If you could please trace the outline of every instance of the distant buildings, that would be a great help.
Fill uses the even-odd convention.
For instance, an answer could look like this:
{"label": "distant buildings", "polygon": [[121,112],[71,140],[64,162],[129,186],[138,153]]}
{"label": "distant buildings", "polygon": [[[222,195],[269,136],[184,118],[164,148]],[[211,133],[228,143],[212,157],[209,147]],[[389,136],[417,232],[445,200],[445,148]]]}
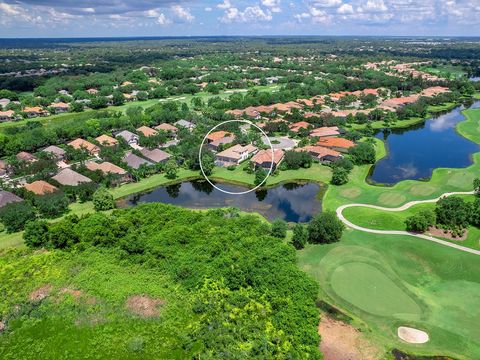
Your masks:
{"label": "distant buildings", "polygon": [[23,201],[21,198],[14,194],[10,192],[2,190],[0,190],[0,208],[1,208],[11,203],[19,202]]}
{"label": "distant buildings", "polygon": [[254,146],[249,144],[244,146],[239,144],[237,144],[223,151],[216,154],[215,163],[218,166],[225,166],[238,165],[243,161],[247,159],[259,150]]}

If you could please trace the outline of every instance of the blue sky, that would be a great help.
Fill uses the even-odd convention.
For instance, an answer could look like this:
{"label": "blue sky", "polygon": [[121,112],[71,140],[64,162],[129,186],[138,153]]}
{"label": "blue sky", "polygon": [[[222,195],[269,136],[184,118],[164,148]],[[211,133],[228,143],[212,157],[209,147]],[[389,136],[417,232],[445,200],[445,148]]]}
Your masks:
{"label": "blue sky", "polygon": [[480,0],[306,0],[300,1],[278,0],[200,0],[196,1],[140,0],[0,0],[0,37],[58,37],[121,36],[157,36],[234,35],[412,35],[442,36],[455,35],[480,36]]}

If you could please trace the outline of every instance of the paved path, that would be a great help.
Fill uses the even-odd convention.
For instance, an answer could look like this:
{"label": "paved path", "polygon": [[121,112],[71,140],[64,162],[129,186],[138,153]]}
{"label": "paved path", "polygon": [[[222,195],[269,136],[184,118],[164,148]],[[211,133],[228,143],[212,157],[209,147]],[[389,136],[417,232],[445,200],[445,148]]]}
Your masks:
{"label": "paved path", "polygon": [[405,231],[400,231],[378,230],[361,227],[352,223],[344,217],[343,212],[346,208],[355,207],[364,207],[392,212],[397,212],[405,210],[415,205],[423,203],[436,203],[440,198],[455,195],[470,195],[475,193],[471,191],[469,192],[456,192],[446,193],[437,198],[428,200],[412,201],[405,204],[399,207],[395,208],[380,207],[380,206],[365,204],[349,204],[338,207],[336,211],[337,215],[342,222],[349,227],[356,230],[375,234],[394,235],[407,235],[416,237],[435,242],[439,244],[477,255],[480,255],[480,251],[442,240],[427,235],[414,233]]}

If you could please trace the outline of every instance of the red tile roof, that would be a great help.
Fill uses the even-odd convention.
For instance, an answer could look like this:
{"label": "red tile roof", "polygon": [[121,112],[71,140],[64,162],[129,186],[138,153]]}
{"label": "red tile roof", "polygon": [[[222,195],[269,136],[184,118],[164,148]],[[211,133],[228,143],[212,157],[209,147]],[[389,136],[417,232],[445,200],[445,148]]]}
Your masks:
{"label": "red tile roof", "polygon": [[[266,150],[259,150],[251,159],[251,161],[259,165],[262,165],[263,163],[270,162],[272,161],[272,152],[271,148]],[[273,159],[274,165],[278,165],[281,160],[283,159],[284,155],[284,151],[281,149],[274,149],[273,152]]]}
{"label": "red tile roof", "polygon": [[323,138],[318,141],[317,144],[326,147],[341,148],[348,149],[356,145],[351,141],[347,139],[341,138],[337,138],[333,137],[335,138]]}

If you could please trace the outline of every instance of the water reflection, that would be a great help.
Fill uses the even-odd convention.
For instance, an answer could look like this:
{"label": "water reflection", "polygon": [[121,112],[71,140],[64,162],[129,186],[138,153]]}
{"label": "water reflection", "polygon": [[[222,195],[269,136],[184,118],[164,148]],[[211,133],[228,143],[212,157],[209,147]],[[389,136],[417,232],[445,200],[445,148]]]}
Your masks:
{"label": "water reflection", "polygon": [[[159,202],[177,205],[190,208],[200,209],[233,206],[249,212],[257,212],[271,220],[279,218],[292,222],[308,222],[313,215],[321,211],[321,202],[316,198],[321,188],[317,183],[290,183],[277,186],[268,190],[264,189],[242,195],[234,195],[226,194],[216,189],[206,181],[191,181],[158,188],[148,193],[132,195],[127,200],[128,205],[135,205],[142,202]],[[244,187],[228,184],[222,184],[223,189],[233,192],[246,191]]]}

